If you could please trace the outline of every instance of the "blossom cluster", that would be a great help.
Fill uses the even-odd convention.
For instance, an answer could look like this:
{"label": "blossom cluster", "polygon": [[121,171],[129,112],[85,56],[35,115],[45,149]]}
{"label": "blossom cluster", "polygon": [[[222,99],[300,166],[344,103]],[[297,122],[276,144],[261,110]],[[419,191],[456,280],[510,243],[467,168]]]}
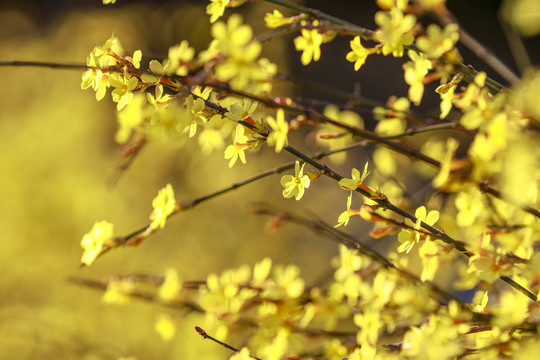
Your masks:
{"label": "blossom cluster", "polygon": [[[302,200],[317,195],[319,177],[331,178],[339,201],[347,201],[333,228],[324,222],[298,221],[340,242],[332,279],[321,286],[308,286],[296,265],[273,265],[271,259],[214,274],[190,287],[170,268],[152,299],[160,303],[177,303],[203,315],[208,329],[220,340],[239,334],[246,336],[241,349],[230,358],[237,360],[256,356],[268,360],[289,358],[362,359],[435,359],[516,357],[539,355],[538,325],[540,289],[539,247],[540,223],[538,210],[539,176],[538,124],[540,120],[540,71],[530,67],[521,80],[506,89],[489,78],[488,73],[465,66],[456,45],[462,33],[457,24],[422,26],[418,18],[429,11],[447,21],[445,1],[376,0],[380,9],[374,16],[375,29],[370,31],[319,12],[288,4],[299,13],[286,16],[276,9],[263,18],[271,35],[255,36],[254,31],[238,13],[221,20],[227,9],[244,4],[241,0],[212,0],[206,10],[210,17],[212,42],[198,54],[185,40],[170,48],[166,59],[143,59],[140,49],[127,57],[114,36],[90,53],[80,87],[95,89],[97,101],[103,99],[109,87],[118,111],[118,143],[141,144],[163,135],[175,140],[197,139],[203,153],[220,150],[229,168],[247,162],[266,141],[276,157],[288,153],[296,157],[292,162],[202,198],[202,202],[270,174],[281,173],[275,191],[286,199]],[[338,37],[347,37],[351,49],[340,55],[357,71],[377,56],[407,57],[402,67],[406,93],[392,96],[384,102],[366,100],[356,93],[346,95],[347,103],[319,101],[276,95],[274,84],[284,78],[271,60],[261,57],[265,36],[276,37],[290,31],[298,32],[291,45],[299,52],[299,62],[306,67],[323,57],[323,45]],[[127,237],[114,237],[112,223],[100,221],[82,238],[82,264],[90,265],[105,252],[122,244],[134,245],[165,227],[171,216],[198,204],[178,202],[172,186],[167,184],[154,199],[148,225]],[[132,279],[111,279],[103,301],[116,304],[128,301],[139,291]],[[171,314],[160,314],[155,329],[165,341],[175,338],[176,323]],[[429,90],[441,98],[436,116],[421,114],[418,107]],[[365,233],[375,239],[389,239],[389,254],[380,253],[359,238]],[[345,232],[356,220],[371,223],[373,227],[353,236]],[[474,291],[471,302],[459,298],[454,291]],[[451,284],[438,284],[445,272],[452,274]],[[293,221],[301,218],[287,212],[279,221]],[[363,147],[371,165],[353,151]],[[373,132],[363,126],[368,117],[375,121]],[[312,157],[297,149],[322,150]],[[438,80],[436,91],[425,86]],[[352,177],[339,176],[340,166]],[[415,136],[416,143],[402,138]],[[319,159],[328,157],[328,166]],[[510,287],[499,287],[504,280]]]}

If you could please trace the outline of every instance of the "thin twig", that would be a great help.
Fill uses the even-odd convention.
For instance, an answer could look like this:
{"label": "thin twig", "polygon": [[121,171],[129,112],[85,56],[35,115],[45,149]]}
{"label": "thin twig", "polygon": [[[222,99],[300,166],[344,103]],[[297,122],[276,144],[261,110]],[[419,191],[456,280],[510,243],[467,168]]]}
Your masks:
{"label": "thin twig", "polygon": [[517,31],[509,24],[503,20],[499,20],[500,23],[507,40],[508,45],[518,68],[521,74],[523,74],[527,68],[531,68],[532,63],[524,43],[521,37]]}
{"label": "thin twig", "polygon": [[327,14],[315,9],[308,8],[303,6],[280,0],[262,0],[264,1],[278,5],[300,13],[303,13],[318,19],[329,21],[329,22],[334,24],[343,26],[343,29],[346,29],[356,33],[368,39],[370,39],[373,35],[373,31],[370,30]]}
{"label": "thin twig", "polygon": [[0,66],[26,67],[46,67],[60,69],[70,69],[77,70],[88,69],[88,66],[81,64],[76,64],[62,63],[52,62],[30,61],[0,61]]}
{"label": "thin twig", "polygon": [[[217,339],[207,334],[203,329],[198,326],[195,326],[195,329],[198,334],[204,339],[209,339],[225,348],[237,353],[241,351],[240,350],[236,348],[232,347],[232,346]],[[249,356],[252,358],[258,360],[263,360],[255,356],[251,355]]]}
{"label": "thin twig", "polygon": [[440,22],[446,25],[454,23],[459,25],[460,42],[472,51],[476,56],[482,60],[493,69],[507,81],[511,84],[515,84],[520,82],[520,78],[489,49],[465,30],[455,17],[448,9],[441,7],[443,10],[435,12]]}

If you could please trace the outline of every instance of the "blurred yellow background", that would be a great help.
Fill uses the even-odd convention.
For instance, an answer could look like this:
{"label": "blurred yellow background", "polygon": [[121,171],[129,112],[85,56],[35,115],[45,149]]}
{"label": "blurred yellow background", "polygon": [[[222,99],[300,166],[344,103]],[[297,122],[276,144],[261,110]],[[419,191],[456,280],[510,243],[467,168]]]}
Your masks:
{"label": "blurred yellow background", "polygon": [[[108,97],[97,103],[93,91],[80,89],[82,71],[27,67],[0,67],[3,85],[0,89],[0,269],[0,358],[7,359],[115,359],[124,356],[133,356],[140,359],[219,359],[228,353],[197,335],[192,326],[204,325],[199,314],[178,319],[179,330],[171,342],[163,342],[154,330],[154,323],[162,308],[136,301],[123,306],[111,306],[100,302],[101,293],[69,283],[69,277],[101,279],[108,274],[148,273],[161,274],[169,267],[175,267],[183,279],[203,280],[210,273],[247,263],[251,265],[268,255],[277,263],[297,263],[308,282],[325,273],[337,247],[296,226],[288,226],[276,235],[262,231],[268,219],[251,215],[244,208],[254,201],[267,201],[324,215],[326,211],[331,215],[326,221],[334,221],[344,206],[346,194],[338,204],[331,205],[323,192],[308,192],[301,203],[282,199],[278,175],[240,189],[170,219],[165,229],[136,247],[117,249],[100,258],[90,268],[80,268],[81,238],[96,221],[107,220],[115,224],[115,234],[125,235],[147,224],[153,197],[169,182],[175,188],[177,200],[189,200],[209,193],[293,159],[287,154],[274,155],[268,148],[255,155],[248,154],[248,164],[229,170],[221,152],[201,156],[195,142],[181,146],[167,139],[150,143],[113,189],[106,184],[121,161],[114,135],[116,130],[115,105]],[[83,64],[94,46],[101,45],[114,33],[120,40],[127,53],[140,48],[144,55],[159,58],[172,45],[186,38],[199,52],[209,43],[209,24],[203,5],[175,5],[127,4],[105,8],[96,1],[92,7],[62,11],[46,18],[27,2],[0,2],[0,61],[27,60]],[[242,12],[261,26],[263,15],[270,7],[258,4]],[[264,54],[283,68],[286,64],[281,42],[273,41],[274,54]],[[312,186],[316,186],[336,185],[324,180]]]}

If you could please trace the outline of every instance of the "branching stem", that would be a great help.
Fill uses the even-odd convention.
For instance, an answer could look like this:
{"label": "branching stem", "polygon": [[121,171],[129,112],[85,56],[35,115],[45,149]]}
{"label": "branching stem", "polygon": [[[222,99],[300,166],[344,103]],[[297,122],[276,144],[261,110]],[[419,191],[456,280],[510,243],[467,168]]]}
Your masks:
{"label": "branching stem", "polygon": [[[516,84],[520,82],[520,78],[511,69],[492,53],[493,52],[475,38],[469,33],[459,24],[460,42],[472,51],[473,51],[476,56],[482,60],[493,69],[507,81],[511,84]],[[453,23],[458,24],[458,22],[454,15],[447,9],[441,7],[442,11],[436,11],[435,13],[442,24],[447,25]]]}
{"label": "branching stem", "polygon": [[[220,83],[210,82],[204,84],[231,94],[256,100],[271,108],[281,108],[296,115],[305,115],[311,118],[320,120],[346,130],[362,138],[385,145],[397,152],[407,155],[412,158],[420,160],[436,168],[440,168],[441,163],[414,149],[363,129],[349,126],[336,121],[325,116],[312,109],[297,105],[288,105],[240,91],[231,89],[228,85]],[[175,213],[179,211],[189,209],[203,202],[244,185],[292,167],[290,163],[283,166],[255,176],[217,192],[180,205]],[[1,61],[0,66],[21,66],[26,67],[31,66],[70,69],[89,69],[87,65],[73,64],[65,64],[49,62],[21,61]],[[328,176],[337,181],[341,180],[343,177],[314,159],[302,153],[288,145],[285,150],[323,172]],[[386,199],[373,198],[366,190],[359,188],[355,190],[362,195],[377,202],[380,206],[414,222],[418,221],[416,217],[402,209],[392,204]],[[422,221],[420,226],[443,241],[453,246],[462,253],[466,253],[465,244],[450,237],[440,230]],[[536,296],[526,289],[508,277],[501,277],[501,279],[520,291],[532,300],[536,302]],[[146,226],[123,238],[122,244],[140,235],[149,236],[153,231]],[[480,184],[483,191],[506,201],[498,191],[485,184]],[[223,115],[228,110],[205,99],[205,104]],[[540,218],[540,211],[527,206],[520,206],[523,210]],[[263,0],[278,3],[285,3],[280,0]],[[106,248],[99,256],[107,252],[112,248]],[[250,125],[244,122],[246,126]],[[253,126],[249,126],[253,130]]]}
{"label": "branching stem", "polygon": [[423,281],[415,275],[404,269],[396,267],[393,263],[384,256],[345,232],[340,231],[325,223],[323,221],[306,219],[287,212],[274,210],[267,206],[260,205],[253,208],[256,214],[277,215],[284,216],[289,221],[303,225],[336,241],[348,247],[356,250],[378,263],[385,268],[394,270],[402,275],[406,278],[419,284],[423,284],[429,287],[432,292],[436,294],[447,303],[452,300],[460,304],[463,310],[471,311],[464,303],[454,296],[430,281]]}

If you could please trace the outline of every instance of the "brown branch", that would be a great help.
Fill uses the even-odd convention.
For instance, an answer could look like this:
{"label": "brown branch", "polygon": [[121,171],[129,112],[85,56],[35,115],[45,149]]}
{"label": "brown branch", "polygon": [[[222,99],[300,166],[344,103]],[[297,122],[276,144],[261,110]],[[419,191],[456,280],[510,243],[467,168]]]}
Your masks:
{"label": "brown branch", "polygon": [[[236,348],[232,347],[232,346],[213,337],[207,334],[203,329],[198,326],[195,326],[195,329],[198,334],[204,339],[208,339],[227,349],[237,353],[241,351],[240,350]],[[251,355],[249,356],[252,358],[258,360],[263,360],[255,356]]]}
{"label": "brown branch", "polygon": [[[283,217],[287,220],[307,227],[318,233],[324,234],[328,238],[332,239],[350,248],[357,250],[362,254],[368,257],[378,263],[385,268],[396,271],[409,280],[413,281],[418,284],[427,286],[434,293],[447,302],[454,300],[467,312],[472,312],[464,303],[453,295],[449,293],[430,281],[423,281],[417,276],[404,269],[398,268],[389,260],[384,256],[375,250],[371,249],[368,245],[364,244],[357,239],[346,233],[336,229],[327,224],[322,221],[316,220],[311,220],[298,216],[286,211],[278,210],[263,204],[257,204],[252,209],[254,213],[266,215],[278,215]],[[481,317],[483,314],[474,314]]]}

